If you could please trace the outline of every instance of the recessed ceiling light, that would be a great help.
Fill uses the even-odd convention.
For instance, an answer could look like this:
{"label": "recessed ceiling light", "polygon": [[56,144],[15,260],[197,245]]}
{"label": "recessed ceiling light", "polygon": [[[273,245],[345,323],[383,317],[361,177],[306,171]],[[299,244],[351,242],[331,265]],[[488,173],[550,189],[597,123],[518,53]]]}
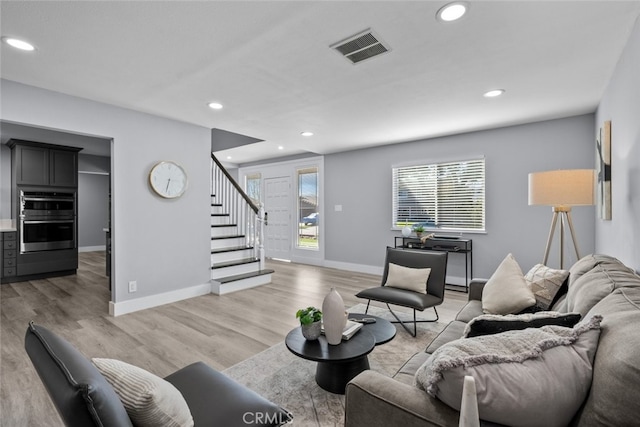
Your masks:
{"label": "recessed ceiling light", "polygon": [[484,97],[490,98],[497,97],[505,93],[505,90],[503,89],[494,89],[496,90],[491,90],[483,94]]}
{"label": "recessed ceiling light", "polygon": [[13,47],[18,49],[27,51],[31,51],[35,50],[35,47],[31,44],[23,40],[18,39],[9,37],[2,37],[2,40],[7,44]]}
{"label": "recessed ceiling light", "polygon": [[207,105],[210,107],[210,108],[218,110],[223,108],[223,105],[217,102],[212,102]]}
{"label": "recessed ceiling light", "polygon": [[454,2],[446,5],[439,9],[436,15],[437,19],[444,22],[451,22],[459,19],[463,17],[467,11],[469,7],[466,2]]}
{"label": "recessed ceiling light", "polygon": [[232,160],[232,156],[227,156],[226,159],[230,160],[231,158]]}
{"label": "recessed ceiling light", "polygon": [[307,131],[305,131],[301,133],[302,136],[309,137],[314,135],[313,132]]}
{"label": "recessed ceiling light", "polygon": [[282,146],[278,146],[278,150],[282,150],[285,148]]}

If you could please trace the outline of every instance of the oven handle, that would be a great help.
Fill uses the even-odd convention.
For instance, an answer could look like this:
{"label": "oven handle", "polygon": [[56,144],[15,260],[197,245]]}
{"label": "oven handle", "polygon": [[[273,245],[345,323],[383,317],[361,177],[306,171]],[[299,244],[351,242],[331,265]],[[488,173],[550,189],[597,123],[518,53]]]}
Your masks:
{"label": "oven handle", "polygon": [[25,224],[35,224],[56,223],[73,223],[74,221],[73,219],[65,220],[26,220],[22,219],[21,221]]}
{"label": "oven handle", "polygon": [[74,198],[70,197],[49,198],[45,197],[34,197],[22,196],[23,200],[28,201],[74,201]]}

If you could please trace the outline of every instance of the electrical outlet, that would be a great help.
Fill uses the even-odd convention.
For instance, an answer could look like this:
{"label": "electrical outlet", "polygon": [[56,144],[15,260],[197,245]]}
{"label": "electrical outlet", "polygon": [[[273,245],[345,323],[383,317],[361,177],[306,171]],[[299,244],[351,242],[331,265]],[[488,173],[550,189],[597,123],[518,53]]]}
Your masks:
{"label": "electrical outlet", "polygon": [[137,281],[129,281],[128,285],[129,287],[129,293],[133,293],[137,291]]}

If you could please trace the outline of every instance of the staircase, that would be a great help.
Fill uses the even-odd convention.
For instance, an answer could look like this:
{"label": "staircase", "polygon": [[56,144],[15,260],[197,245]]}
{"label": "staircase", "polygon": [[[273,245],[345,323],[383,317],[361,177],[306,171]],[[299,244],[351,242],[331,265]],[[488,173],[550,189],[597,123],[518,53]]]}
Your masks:
{"label": "staircase", "polygon": [[211,218],[211,275],[212,293],[221,295],[270,283],[273,270],[264,268],[263,229],[265,215],[263,209],[256,206],[212,153]]}

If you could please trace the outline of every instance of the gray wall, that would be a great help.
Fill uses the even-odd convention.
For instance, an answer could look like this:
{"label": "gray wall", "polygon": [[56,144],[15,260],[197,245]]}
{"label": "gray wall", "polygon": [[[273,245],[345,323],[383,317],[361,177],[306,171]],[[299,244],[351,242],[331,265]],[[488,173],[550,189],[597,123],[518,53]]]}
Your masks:
{"label": "gray wall", "polygon": [[78,246],[81,251],[105,246],[105,233],[103,229],[108,226],[108,204],[110,157],[79,154],[78,196]]}
{"label": "gray wall", "polygon": [[616,257],[635,270],[640,272],[640,119],[640,18],[636,24],[597,110],[595,126],[593,132],[607,120],[612,120],[612,217],[611,221],[596,219],[596,248],[598,252],[608,254]]}
{"label": "gray wall", "polygon": [[78,169],[80,173],[97,173],[108,174],[110,173],[111,161],[110,157],[106,156],[90,155],[83,154],[83,152],[81,151],[78,158]]}
{"label": "gray wall", "polygon": [[[113,139],[112,158],[113,183],[112,192],[113,214],[112,220],[114,273],[112,300],[118,302],[208,284],[210,277],[210,236],[202,230],[208,230],[210,218],[209,171],[210,133],[209,129],[20,84],[1,79],[0,95],[2,104],[2,120]],[[182,198],[175,200],[161,199],[153,194],[148,185],[148,172],[157,161],[171,159],[184,166],[189,176],[189,188]],[[128,283],[132,280],[138,280],[137,293],[128,293]]]}
{"label": "gray wall", "polygon": [[[431,161],[464,159],[482,154],[486,160],[486,234],[467,234],[462,236],[473,239],[475,277],[489,277],[503,258],[511,251],[525,272],[542,259],[552,217],[551,208],[542,206],[528,206],[528,173],[537,171],[594,167],[593,135],[594,114],[575,117],[374,148],[329,155],[325,156],[325,256],[328,263],[348,263],[360,265],[381,266],[384,260],[384,247],[394,244],[394,236],[400,236],[400,232],[391,230],[392,212],[392,166],[415,160]],[[595,207],[577,207],[572,211],[581,255],[594,251],[594,235]],[[452,276],[463,277],[463,257],[454,255],[448,269]],[[557,244],[556,240],[548,265],[558,264]],[[334,205],[342,205],[342,212],[334,212]],[[575,254],[568,261],[575,259]]]}

